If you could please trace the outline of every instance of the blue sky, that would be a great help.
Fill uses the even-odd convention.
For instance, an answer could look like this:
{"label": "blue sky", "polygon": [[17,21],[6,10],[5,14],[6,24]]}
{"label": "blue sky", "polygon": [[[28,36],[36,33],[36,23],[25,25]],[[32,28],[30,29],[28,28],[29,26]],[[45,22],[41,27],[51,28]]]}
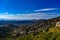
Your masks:
{"label": "blue sky", "polygon": [[55,17],[60,16],[60,1],[58,0],[0,0],[0,18],[5,19],[15,20],[28,19],[47,19]]}

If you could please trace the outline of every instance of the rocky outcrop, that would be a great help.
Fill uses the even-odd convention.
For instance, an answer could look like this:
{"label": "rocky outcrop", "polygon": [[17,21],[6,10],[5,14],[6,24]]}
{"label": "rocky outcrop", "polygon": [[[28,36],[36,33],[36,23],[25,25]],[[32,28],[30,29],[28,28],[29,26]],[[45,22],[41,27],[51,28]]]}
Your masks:
{"label": "rocky outcrop", "polygon": [[56,26],[60,27],[60,21],[56,23]]}

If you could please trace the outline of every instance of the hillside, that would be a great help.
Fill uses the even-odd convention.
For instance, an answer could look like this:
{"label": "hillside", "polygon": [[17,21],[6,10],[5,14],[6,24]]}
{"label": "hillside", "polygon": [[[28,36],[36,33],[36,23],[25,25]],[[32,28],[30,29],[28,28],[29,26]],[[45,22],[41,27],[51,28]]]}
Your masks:
{"label": "hillside", "polygon": [[[0,27],[0,36],[1,40],[59,40],[60,38],[60,26],[58,26],[57,22],[60,22],[60,17],[55,17],[57,18],[54,18],[46,20],[40,22],[40,21],[34,24],[29,25],[25,25],[17,26],[13,28],[12,26],[16,26],[14,25],[10,25],[12,24],[8,25],[3,26],[5,27]],[[57,26],[56,27],[56,25],[57,25]]]}

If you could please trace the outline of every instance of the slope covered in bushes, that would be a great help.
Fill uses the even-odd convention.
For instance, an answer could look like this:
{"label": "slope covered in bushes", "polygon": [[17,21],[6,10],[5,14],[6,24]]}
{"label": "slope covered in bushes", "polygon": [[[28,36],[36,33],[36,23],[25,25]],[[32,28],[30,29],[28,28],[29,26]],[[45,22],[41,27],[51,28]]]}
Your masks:
{"label": "slope covered in bushes", "polygon": [[[13,29],[14,28],[8,27],[1,27],[0,29],[0,33],[1,37],[0,35],[0,40],[59,40],[60,38],[60,27],[55,25],[57,24],[56,23],[60,21],[60,17],[56,17],[58,18],[54,18],[42,21],[43,22],[39,22],[31,25],[24,25],[20,27],[19,25],[18,27]],[[2,37],[2,35],[3,35],[3,36]]]}

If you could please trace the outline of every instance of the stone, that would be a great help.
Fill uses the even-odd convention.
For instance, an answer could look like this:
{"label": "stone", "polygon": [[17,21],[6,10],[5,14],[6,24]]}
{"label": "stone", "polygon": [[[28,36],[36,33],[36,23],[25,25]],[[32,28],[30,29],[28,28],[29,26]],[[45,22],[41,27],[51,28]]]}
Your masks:
{"label": "stone", "polygon": [[60,21],[56,23],[56,26],[60,27]]}

